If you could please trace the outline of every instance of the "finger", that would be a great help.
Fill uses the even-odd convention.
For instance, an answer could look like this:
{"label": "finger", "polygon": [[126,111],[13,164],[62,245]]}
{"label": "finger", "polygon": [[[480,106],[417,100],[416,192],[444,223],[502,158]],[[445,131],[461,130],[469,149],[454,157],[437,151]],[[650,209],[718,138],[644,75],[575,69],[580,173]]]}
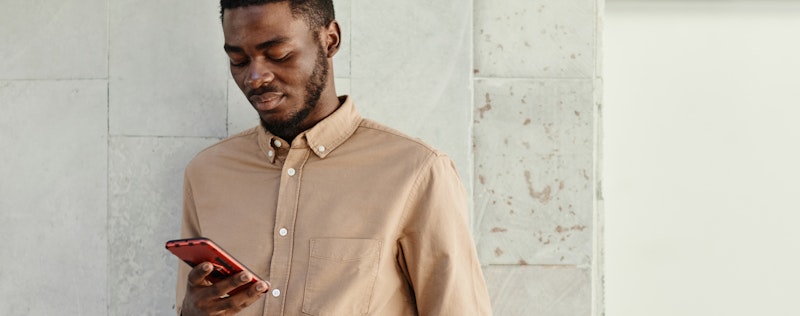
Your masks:
{"label": "finger", "polygon": [[189,274],[187,279],[189,286],[198,286],[207,284],[206,282],[206,278],[211,272],[213,268],[212,264],[208,262],[203,262],[192,269]]}
{"label": "finger", "polygon": [[268,282],[260,280],[249,286],[247,290],[248,295],[251,296],[257,296],[261,294],[265,293],[269,290],[270,286]]}
{"label": "finger", "polygon": [[230,311],[237,312],[243,309],[257,301],[260,298],[269,290],[269,284],[264,281],[258,281],[253,284],[247,285],[247,289],[219,301],[220,305],[219,308],[225,311]]}
{"label": "finger", "polygon": [[222,296],[241,286],[251,282],[253,278],[252,274],[245,271],[242,271],[223,280],[212,285],[212,291],[215,296]]}

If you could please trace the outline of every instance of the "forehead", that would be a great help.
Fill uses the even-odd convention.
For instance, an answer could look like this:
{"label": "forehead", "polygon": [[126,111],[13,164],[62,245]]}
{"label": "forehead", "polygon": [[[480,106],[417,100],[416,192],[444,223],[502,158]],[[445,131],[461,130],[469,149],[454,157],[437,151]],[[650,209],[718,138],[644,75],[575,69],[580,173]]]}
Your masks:
{"label": "forehead", "polygon": [[254,5],[224,10],[222,26],[226,44],[238,46],[249,41],[259,41],[267,40],[278,37],[291,38],[289,39],[306,36],[310,33],[310,29],[303,19],[294,17],[292,14],[288,1],[277,2],[260,5]]}

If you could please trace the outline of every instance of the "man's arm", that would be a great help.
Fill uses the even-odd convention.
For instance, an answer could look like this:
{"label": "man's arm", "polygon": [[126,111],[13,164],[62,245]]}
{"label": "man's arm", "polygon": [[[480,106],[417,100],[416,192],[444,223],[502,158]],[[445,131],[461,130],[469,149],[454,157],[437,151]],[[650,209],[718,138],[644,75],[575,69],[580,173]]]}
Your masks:
{"label": "man's arm", "polygon": [[401,230],[402,235],[399,241],[402,253],[401,263],[413,288],[419,315],[492,315],[488,293],[468,225],[468,214],[465,190],[459,179],[452,162],[447,156],[439,155],[434,157],[428,166],[424,168],[416,181],[416,186],[408,200]]}
{"label": "man's arm", "polygon": [[[212,265],[207,262],[202,263],[193,268],[183,262],[179,262],[176,290],[176,309],[177,315],[189,316],[194,315],[234,315],[260,298],[270,288],[266,282],[261,281],[251,285],[246,289],[231,296],[224,296],[229,292],[244,284],[249,283],[252,278],[246,271],[231,276],[216,283],[211,283],[207,278],[212,270]],[[201,232],[190,182],[187,174],[184,179],[183,209],[181,231],[181,238],[201,237]]]}

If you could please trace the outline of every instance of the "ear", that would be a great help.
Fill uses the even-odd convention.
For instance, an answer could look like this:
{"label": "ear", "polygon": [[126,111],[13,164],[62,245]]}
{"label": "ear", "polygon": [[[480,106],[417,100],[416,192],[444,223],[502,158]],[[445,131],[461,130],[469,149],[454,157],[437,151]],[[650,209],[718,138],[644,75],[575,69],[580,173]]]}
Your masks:
{"label": "ear", "polygon": [[337,53],[341,44],[341,31],[338,22],[334,19],[322,32],[324,47],[326,47],[326,57],[331,58]]}

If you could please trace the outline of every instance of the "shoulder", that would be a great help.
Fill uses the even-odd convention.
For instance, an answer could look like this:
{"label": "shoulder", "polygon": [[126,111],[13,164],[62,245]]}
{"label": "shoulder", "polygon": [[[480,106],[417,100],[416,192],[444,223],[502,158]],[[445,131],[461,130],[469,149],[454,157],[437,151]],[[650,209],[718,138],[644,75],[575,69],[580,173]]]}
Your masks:
{"label": "shoulder", "polygon": [[363,119],[358,128],[351,138],[353,146],[357,149],[353,153],[357,152],[361,155],[369,156],[371,161],[369,164],[379,166],[381,172],[388,174],[397,174],[407,178],[418,186],[422,183],[436,179],[443,179],[448,178],[459,179],[454,163],[448,155],[420,139],[409,136],[404,133],[371,120]]}
{"label": "shoulder", "polygon": [[353,136],[355,140],[362,141],[365,139],[374,146],[389,151],[402,151],[404,156],[418,156],[431,158],[447,156],[446,154],[440,151],[429,144],[418,138],[413,137],[397,130],[382,124],[368,119],[363,119],[358,128]]}

